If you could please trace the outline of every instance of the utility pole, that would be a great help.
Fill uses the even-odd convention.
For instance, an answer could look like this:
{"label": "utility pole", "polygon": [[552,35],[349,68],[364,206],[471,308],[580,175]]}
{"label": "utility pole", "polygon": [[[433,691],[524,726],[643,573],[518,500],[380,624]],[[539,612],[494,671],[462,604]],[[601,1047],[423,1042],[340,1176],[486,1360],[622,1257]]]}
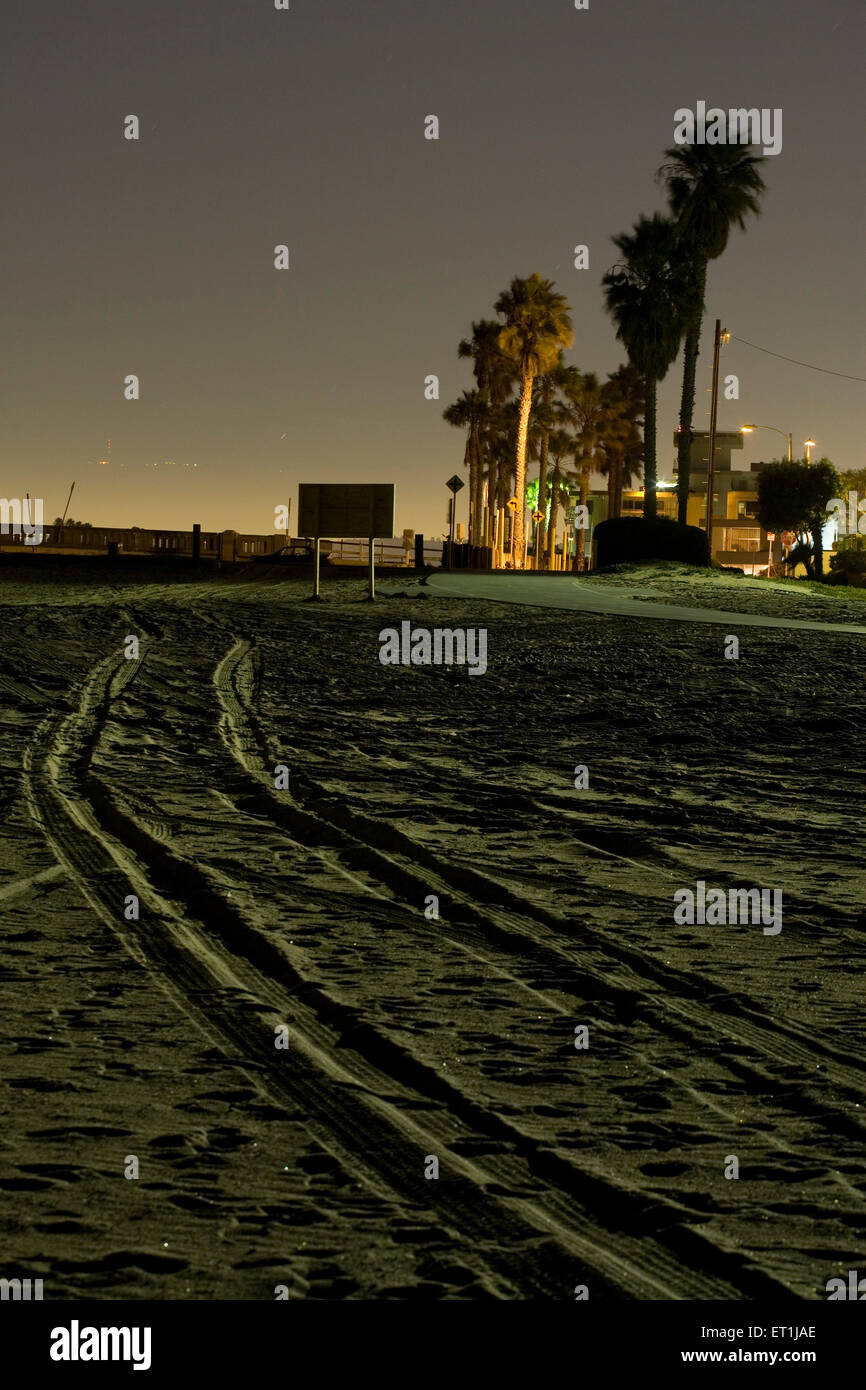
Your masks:
{"label": "utility pole", "polygon": [[715,323],[710,432],[708,455],[707,488],[707,508],[706,527],[710,564],[712,560],[713,501],[714,469],[717,424],[720,344],[729,342],[730,334],[721,330],[721,321],[717,319]]}

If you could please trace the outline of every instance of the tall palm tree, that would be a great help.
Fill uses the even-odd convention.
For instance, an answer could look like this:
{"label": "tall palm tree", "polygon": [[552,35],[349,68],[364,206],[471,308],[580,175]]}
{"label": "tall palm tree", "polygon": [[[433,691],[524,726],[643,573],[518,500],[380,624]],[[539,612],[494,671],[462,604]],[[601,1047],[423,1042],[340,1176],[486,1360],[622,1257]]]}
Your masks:
{"label": "tall palm tree", "polygon": [[[622,404],[610,391],[607,383],[602,384],[595,373],[588,373],[578,377],[576,384],[569,394],[573,406],[576,428],[573,456],[576,463],[580,505],[584,508],[588,503],[591,473],[601,462],[599,452],[604,440],[612,446],[626,441],[628,433],[628,424]],[[586,529],[582,527],[578,529],[576,553],[579,569],[583,570],[586,554]]]}
{"label": "tall palm tree", "polygon": [[630,362],[610,373],[603,389],[606,395],[616,406],[625,423],[624,434],[606,435],[601,441],[601,455],[599,470],[608,480],[608,517],[618,517],[622,510],[623,486],[630,487],[642,474],[644,447],[643,433],[645,405],[644,400],[644,383],[641,375]]}
{"label": "tall palm tree", "polygon": [[682,254],[691,265],[696,282],[695,295],[696,307],[686,327],[678,447],[678,520],[686,521],[696,372],[704,308],[708,263],[723,254],[734,225],[745,231],[747,215],[760,215],[760,196],[766,189],[759,167],[764,158],[751,147],[734,144],[704,145],[674,146],[665,152],[666,161],[657,172],[667,185],[669,206],[682,243]]}
{"label": "tall palm tree", "polygon": [[[471,359],[478,392],[491,407],[499,407],[510,395],[514,381],[514,364],[502,352],[499,346],[500,324],[494,320],[483,319],[472,323],[472,336],[459,341],[458,357]],[[476,545],[487,543],[482,501],[483,491],[483,476],[487,446],[486,430],[481,428],[477,442],[481,457],[476,478],[476,488],[470,495],[470,543]]]}
{"label": "tall palm tree", "polygon": [[443,418],[454,427],[466,430],[467,437],[463,464],[469,469],[470,498],[480,497],[483,481],[482,474],[483,468],[482,435],[489,416],[489,406],[482,392],[476,390],[468,391],[464,390],[458,400],[443,410]]}
{"label": "tall palm tree", "polygon": [[490,422],[486,432],[488,468],[488,509],[490,521],[490,543],[494,549],[494,568],[499,564],[503,548],[507,500],[512,495],[517,430],[519,421],[519,403],[515,400],[508,400],[497,407],[490,408]]}
{"label": "tall palm tree", "polygon": [[503,353],[513,361],[520,378],[520,414],[515,457],[515,490],[517,505],[514,517],[514,565],[521,569],[525,562],[525,535],[526,449],[534,379],[554,367],[561,348],[571,346],[574,340],[568,304],[563,295],[554,290],[553,283],[534,273],[526,279],[514,278],[509,289],[500,295],[494,307],[504,322],[499,335],[499,346]]}
{"label": "tall palm tree", "polygon": [[566,475],[564,461],[573,453],[576,437],[573,431],[567,428],[558,428],[550,432],[548,442],[549,455],[554,465],[551,484],[550,508],[547,535],[547,566],[552,569],[555,550],[559,504],[567,504],[568,494],[564,486]]}
{"label": "tall palm tree", "polygon": [[624,259],[603,276],[603,284],[607,309],[617,324],[617,336],[625,345],[630,361],[643,374],[645,385],[645,482],[644,517],[654,519],[657,514],[656,416],[657,388],[677,354],[687,324],[694,313],[695,293],[694,278],[680,261],[677,231],[673,224],[659,213],[649,218],[640,216],[632,232],[612,238]]}
{"label": "tall palm tree", "polygon": [[537,508],[544,514],[536,529],[535,543],[536,553],[536,567],[540,568],[546,555],[546,532],[547,481],[549,449],[549,433],[557,426],[558,414],[554,404],[555,393],[561,387],[564,362],[561,350],[554,365],[546,372],[536,378],[531,419],[538,427],[538,446],[532,453],[539,463]]}

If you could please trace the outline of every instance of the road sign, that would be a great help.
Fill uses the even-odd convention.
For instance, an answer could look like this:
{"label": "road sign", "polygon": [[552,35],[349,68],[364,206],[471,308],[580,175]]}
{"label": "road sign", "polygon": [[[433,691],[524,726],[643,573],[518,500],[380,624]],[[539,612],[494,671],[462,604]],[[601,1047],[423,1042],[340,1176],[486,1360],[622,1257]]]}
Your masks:
{"label": "road sign", "polygon": [[767,532],[767,537],[768,541],[772,543],[775,539],[775,533]]}
{"label": "road sign", "polygon": [[533,513],[533,518],[536,523],[539,523],[543,519],[545,514],[541,510],[536,509]]}
{"label": "road sign", "polygon": [[565,522],[568,526],[574,524],[576,516],[576,509],[573,505],[565,509]]}
{"label": "road sign", "polygon": [[517,498],[511,497],[507,502],[507,507],[513,512],[517,510],[518,504]]}
{"label": "road sign", "polygon": [[447,481],[446,486],[455,494],[465,486],[464,481],[459,476],[455,474]]}

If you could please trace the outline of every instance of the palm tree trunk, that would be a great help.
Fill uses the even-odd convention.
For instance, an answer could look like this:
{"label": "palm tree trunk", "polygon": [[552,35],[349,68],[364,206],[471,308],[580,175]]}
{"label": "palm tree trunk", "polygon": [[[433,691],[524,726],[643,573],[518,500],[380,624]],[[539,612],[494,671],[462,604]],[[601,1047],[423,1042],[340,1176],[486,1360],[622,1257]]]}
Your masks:
{"label": "palm tree trunk", "polygon": [[[578,572],[583,571],[586,553],[586,530],[582,525],[578,530],[577,537],[576,557]],[[580,479],[580,507],[586,507],[588,500],[590,476],[590,470],[588,466],[581,470]]]}
{"label": "palm tree trunk", "polygon": [[657,472],[656,449],[657,387],[657,381],[648,374],[645,379],[646,407],[645,413],[644,444],[645,461],[644,466],[644,501],[643,516],[647,519],[655,519],[657,515]]}
{"label": "palm tree trunk", "polygon": [[699,351],[707,273],[707,261],[703,260],[698,270],[699,309],[689,326],[685,336],[680,414],[680,432],[678,438],[678,521],[686,523],[690,477],[690,459],[694,406],[697,360]]}
{"label": "palm tree trunk", "polygon": [[513,565],[515,569],[523,569],[525,561],[525,532],[524,528],[526,483],[526,459],[528,428],[532,401],[533,375],[527,372],[523,377],[517,440],[515,482],[515,494],[517,501],[517,507],[513,515],[513,542],[512,549]]}
{"label": "palm tree trunk", "polygon": [[539,455],[539,483],[537,509],[543,514],[542,519],[537,525],[536,544],[536,568],[542,568],[546,551],[546,531],[545,527],[548,448],[548,433],[545,429],[541,439]]}
{"label": "palm tree trunk", "polygon": [[492,470],[489,501],[490,509],[491,535],[491,543],[494,548],[494,564],[498,564],[498,523],[500,487],[499,478],[499,467],[498,462],[492,465]]}
{"label": "palm tree trunk", "polygon": [[483,512],[483,454],[480,434],[476,429],[474,455],[474,476],[471,481],[472,497],[472,524],[470,528],[470,545],[478,547],[483,544],[484,517]]}
{"label": "palm tree trunk", "polygon": [[474,424],[470,429],[465,460],[468,462],[469,480],[469,523],[468,527],[470,542],[476,527],[476,482],[478,467],[478,458],[476,428]]}
{"label": "palm tree trunk", "polygon": [[552,490],[550,516],[547,539],[548,551],[548,568],[553,569],[554,562],[559,495],[561,486],[561,470],[557,460],[554,469],[552,483]]}
{"label": "palm tree trunk", "polygon": [[823,545],[822,520],[818,520],[812,524],[813,548],[813,561],[814,579],[818,582],[823,582],[824,575],[823,570]]}
{"label": "palm tree trunk", "polygon": [[608,468],[607,483],[608,503],[607,512],[608,518],[613,518],[614,514],[614,504],[616,488],[616,460],[612,453],[609,457]]}
{"label": "palm tree trunk", "polygon": [[611,465],[612,475],[612,492],[609,499],[609,517],[613,518],[619,516],[621,509],[622,481],[624,465],[620,456],[615,455]]}

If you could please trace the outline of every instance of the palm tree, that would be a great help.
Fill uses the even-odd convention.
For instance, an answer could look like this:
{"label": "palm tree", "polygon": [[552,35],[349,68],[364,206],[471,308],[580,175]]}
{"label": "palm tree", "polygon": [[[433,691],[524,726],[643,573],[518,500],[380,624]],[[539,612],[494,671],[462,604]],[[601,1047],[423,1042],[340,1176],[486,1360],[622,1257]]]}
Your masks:
{"label": "palm tree", "polygon": [[464,466],[468,466],[470,485],[470,499],[481,495],[483,463],[481,438],[489,413],[489,406],[479,390],[463,391],[458,400],[443,410],[443,418],[452,426],[467,430],[467,438],[464,456]]}
{"label": "palm tree", "polygon": [[659,213],[650,218],[640,216],[632,232],[612,238],[624,259],[605,274],[603,280],[607,310],[617,323],[617,336],[625,345],[630,361],[643,374],[645,385],[645,482],[644,517],[654,519],[657,513],[656,418],[657,388],[677,354],[687,323],[694,314],[694,277],[680,264],[677,231],[673,224]]}
{"label": "palm tree", "polygon": [[488,507],[490,522],[490,543],[494,549],[494,568],[500,563],[504,542],[506,503],[512,492],[515,456],[515,447],[519,418],[519,403],[515,400],[509,400],[490,410],[490,420],[486,435],[486,442],[488,466]]}
{"label": "palm tree", "polygon": [[530,421],[538,425],[538,445],[531,455],[539,461],[537,509],[544,514],[541,521],[537,524],[535,540],[536,568],[541,568],[546,554],[546,532],[547,480],[550,431],[557,426],[558,415],[554,402],[554,395],[563,383],[564,359],[560,350],[555,364],[546,372],[536,378]]}
{"label": "palm tree", "polygon": [[669,206],[676,223],[684,258],[690,263],[695,279],[695,309],[686,327],[678,447],[678,518],[683,523],[686,519],[689,485],[696,370],[704,308],[708,263],[724,253],[732,226],[745,230],[747,214],[760,215],[760,196],[766,188],[758,167],[764,159],[750,147],[734,144],[674,146],[665,152],[666,161],[657,172],[667,185]]}
{"label": "palm tree", "polygon": [[525,533],[524,529],[527,435],[532,402],[532,391],[534,378],[548,371],[556,364],[560,348],[571,346],[574,340],[567,300],[553,288],[553,283],[534,273],[526,279],[513,278],[508,291],[503,292],[496,301],[495,310],[504,321],[499,334],[499,345],[502,352],[513,361],[520,378],[520,413],[515,456],[515,488],[517,506],[514,517],[514,565],[521,569],[525,562]]}
{"label": "palm tree", "polygon": [[[483,319],[472,323],[472,337],[461,340],[458,346],[458,357],[472,359],[477,389],[484,401],[492,407],[500,406],[510,395],[514,380],[514,365],[502,352],[499,346],[500,325],[497,321]],[[475,489],[470,496],[470,543],[475,545],[488,544],[482,501],[483,491],[483,475],[487,445],[486,429],[481,428],[477,442],[480,456]]]}
{"label": "palm tree", "polygon": [[[572,452],[577,466],[577,479],[579,486],[579,500],[582,507],[587,506],[592,469],[601,465],[597,452],[605,440],[612,446],[627,441],[629,427],[622,404],[610,391],[606,382],[603,386],[594,372],[578,376],[576,384],[568,394],[573,407],[577,432]],[[577,555],[578,569],[583,570],[586,553],[586,528],[580,527],[577,536]]]}
{"label": "palm tree", "polygon": [[622,494],[624,485],[630,487],[642,474],[644,451],[643,431],[645,407],[643,378],[631,363],[627,363],[610,373],[603,389],[607,397],[614,403],[625,424],[624,434],[607,435],[600,441],[601,455],[599,470],[608,481],[608,516],[612,518],[620,515],[622,508]]}
{"label": "palm tree", "polygon": [[551,495],[547,537],[547,566],[552,569],[555,550],[558,513],[558,507],[562,503],[567,505],[569,494],[564,488],[565,472],[563,465],[566,458],[573,453],[575,445],[575,434],[567,428],[558,428],[550,432],[548,439],[549,455],[554,464],[551,487]]}

